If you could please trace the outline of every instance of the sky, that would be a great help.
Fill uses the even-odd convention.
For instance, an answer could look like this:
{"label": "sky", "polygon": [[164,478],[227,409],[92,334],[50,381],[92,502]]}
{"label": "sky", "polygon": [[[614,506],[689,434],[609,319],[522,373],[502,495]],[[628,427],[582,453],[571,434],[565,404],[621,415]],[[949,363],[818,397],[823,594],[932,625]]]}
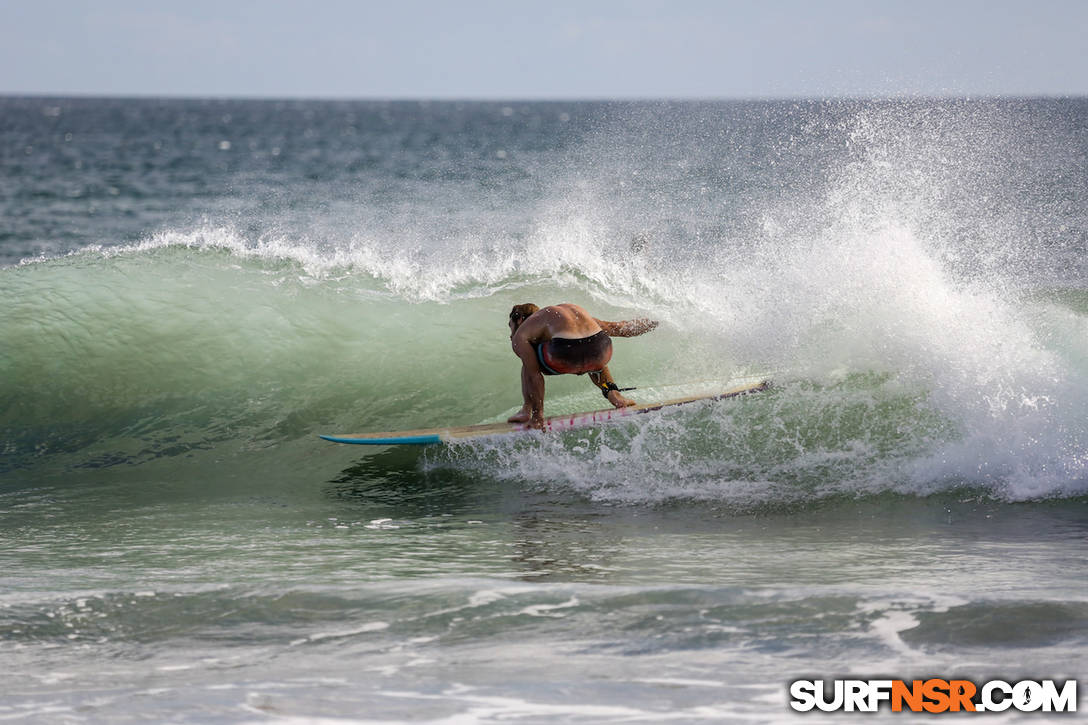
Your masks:
{"label": "sky", "polygon": [[668,98],[804,98],[841,96],[1088,95],[1088,0],[747,0],[628,0],[541,0],[536,2],[465,0],[312,0],[288,2],[249,0],[0,0],[0,94],[227,97],[543,99]]}

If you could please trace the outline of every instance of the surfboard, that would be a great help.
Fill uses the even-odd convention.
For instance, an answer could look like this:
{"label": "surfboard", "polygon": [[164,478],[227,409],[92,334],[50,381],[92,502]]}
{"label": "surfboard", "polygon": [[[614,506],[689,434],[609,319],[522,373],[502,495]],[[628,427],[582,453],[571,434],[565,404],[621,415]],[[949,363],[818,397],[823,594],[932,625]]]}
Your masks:
{"label": "surfboard", "polygon": [[[509,423],[505,422],[454,427],[424,429],[394,432],[382,432],[346,435],[319,435],[322,439],[337,443],[364,445],[424,445],[450,443],[476,438],[524,433],[533,430],[527,423]],[[697,402],[722,400],[765,390],[771,385],[767,379],[757,382],[740,385],[715,394],[692,396],[646,404],[548,417],[544,422],[544,431],[560,431],[576,429]]]}

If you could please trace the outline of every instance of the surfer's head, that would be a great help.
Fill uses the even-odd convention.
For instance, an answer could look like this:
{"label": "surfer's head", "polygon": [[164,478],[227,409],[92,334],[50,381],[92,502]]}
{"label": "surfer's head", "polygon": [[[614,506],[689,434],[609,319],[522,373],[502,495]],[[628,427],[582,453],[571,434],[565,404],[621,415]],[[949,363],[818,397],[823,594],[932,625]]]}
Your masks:
{"label": "surfer's head", "polygon": [[519,326],[529,317],[535,313],[540,309],[537,305],[530,303],[515,305],[511,310],[509,316],[509,321],[512,331],[516,331]]}

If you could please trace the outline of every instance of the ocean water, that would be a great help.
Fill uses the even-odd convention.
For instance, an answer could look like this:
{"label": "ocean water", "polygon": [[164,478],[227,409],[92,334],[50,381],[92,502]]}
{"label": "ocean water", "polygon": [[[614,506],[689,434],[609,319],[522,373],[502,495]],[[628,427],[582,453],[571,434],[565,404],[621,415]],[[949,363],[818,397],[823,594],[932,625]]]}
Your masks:
{"label": "ocean water", "polygon": [[[19,722],[775,722],[792,720],[787,683],[801,677],[1084,678],[1088,660],[1088,99],[998,99],[685,103],[455,103],[0,98],[0,720]],[[640,403],[718,389],[737,380],[770,376],[771,391],[583,431],[416,450],[326,444],[317,435],[500,421],[520,406],[519,368],[506,336],[511,304],[577,302],[604,319],[649,316],[662,322],[650,335],[617,341],[612,371]],[[603,403],[584,378],[548,379],[546,414],[591,409]]]}

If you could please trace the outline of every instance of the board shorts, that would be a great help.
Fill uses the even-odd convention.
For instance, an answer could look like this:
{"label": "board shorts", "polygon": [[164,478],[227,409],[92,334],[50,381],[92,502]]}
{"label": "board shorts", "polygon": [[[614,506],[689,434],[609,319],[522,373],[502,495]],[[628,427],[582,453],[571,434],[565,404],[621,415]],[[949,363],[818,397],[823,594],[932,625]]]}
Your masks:
{"label": "board shorts", "polygon": [[574,339],[568,338],[555,338],[535,345],[538,361],[543,375],[582,374],[601,371],[612,358],[612,343],[609,336],[602,330],[592,336]]}

